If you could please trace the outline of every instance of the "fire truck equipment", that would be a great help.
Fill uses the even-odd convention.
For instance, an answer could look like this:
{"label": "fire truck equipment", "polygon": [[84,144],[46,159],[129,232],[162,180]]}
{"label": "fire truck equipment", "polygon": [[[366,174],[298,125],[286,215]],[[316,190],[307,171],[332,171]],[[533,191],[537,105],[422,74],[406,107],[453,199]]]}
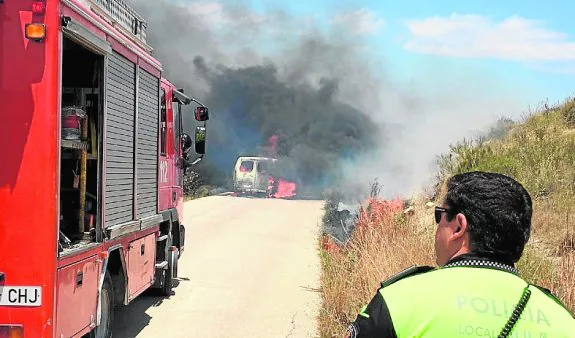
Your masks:
{"label": "fire truck equipment", "polygon": [[62,110],[62,133],[63,139],[68,140],[79,140],[81,132],[81,126],[82,120],[86,117],[86,113],[80,108],[72,106],[73,107],[64,107]]}

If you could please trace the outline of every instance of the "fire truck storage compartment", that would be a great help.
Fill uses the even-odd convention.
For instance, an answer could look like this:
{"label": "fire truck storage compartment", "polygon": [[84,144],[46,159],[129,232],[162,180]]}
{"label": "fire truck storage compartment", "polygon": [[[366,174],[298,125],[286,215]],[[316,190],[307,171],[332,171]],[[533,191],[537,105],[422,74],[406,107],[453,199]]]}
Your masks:
{"label": "fire truck storage compartment", "polygon": [[99,159],[102,127],[103,79],[104,57],[96,54],[65,36],[63,42],[61,109],[61,132],[60,193],[60,235],[59,242],[61,255],[96,241],[96,229],[100,207],[100,163]]}
{"label": "fire truck storage compartment", "polygon": [[128,254],[128,282],[129,296],[130,300],[136,297],[144,291],[146,287],[152,285],[154,280],[156,253],[156,235],[153,233],[141,238],[130,242]]}
{"label": "fire truck storage compartment", "polygon": [[98,283],[100,278],[102,266],[98,261],[99,257],[95,255],[62,268],[57,271],[57,306],[58,308],[56,322],[57,333],[55,337],[72,337],[95,322],[97,310],[98,298]]}

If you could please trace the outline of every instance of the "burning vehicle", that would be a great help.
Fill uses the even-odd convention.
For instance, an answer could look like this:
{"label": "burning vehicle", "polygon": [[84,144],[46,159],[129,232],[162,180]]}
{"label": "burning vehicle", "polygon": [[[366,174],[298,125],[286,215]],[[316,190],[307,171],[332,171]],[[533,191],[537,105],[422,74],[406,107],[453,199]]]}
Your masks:
{"label": "burning vehicle", "polygon": [[269,164],[278,160],[265,157],[247,156],[241,156],[237,158],[233,174],[233,180],[234,192],[244,194],[269,195],[270,191],[269,182],[270,177],[269,172]]}
{"label": "burning vehicle", "polygon": [[234,193],[238,195],[254,195],[260,197],[283,198],[295,197],[296,193],[296,183],[291,181],[286,178],[286,172],[284,162],[276,158],[260,156],[241,156],[237,158],[233,173],[233,183]]}

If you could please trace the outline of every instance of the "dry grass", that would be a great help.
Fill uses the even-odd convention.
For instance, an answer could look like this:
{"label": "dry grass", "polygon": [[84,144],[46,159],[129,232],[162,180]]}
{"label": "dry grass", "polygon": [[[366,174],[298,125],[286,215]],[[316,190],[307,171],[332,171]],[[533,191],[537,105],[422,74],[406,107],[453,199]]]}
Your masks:
{"label": "dry grass", "polygon": [[[452,156],[443,155],[438,182],[445,182],[445,178],[455,173],[477,170],[501,172],[512,176],[525,185],[534,199],[534,209],[532,235],[518,266],[524,278],[551,290],[575,313],[575,149],[574,114],[575,100],[568,100],[564,105],[533,115],[499,139],[473,143],[465,142],[452,147]],[[381,281],[412,264],[434,265],[433,235],[435,228],[432,208],[425,205],[429,199],[419,196],[413,202],[413,213],[404,214],[401,203],[386,204],[371,199],[368,210],[363,210],[355,231],[345,247],[323,242],[322,254],[323,272],[322,277],[323,307],[320,317],[321,337],[342,337],[348,324],[354,319],[362,306],[373,297]],[[444,184],[438,184],[436,200],[440,201],[445,193]]]}
{"label": "dry grass", "polygon": [[419,217],[426,213],[416,212],[413,217],[402,213],[401,205],[388,207],[377,201],[370,201],[371,211],[361,211],[360,219],[352,237],[345,247],[337,246],[325,246],[322,253],[323,273],[322,279],[323,285],[324,306],[320,317],[321,337],[341,337],[350,321],[354,319],[361,306],[374,295],[381,281],[412,264],[433,264],[433,228],[429,226],[431,222],[431,217]]}

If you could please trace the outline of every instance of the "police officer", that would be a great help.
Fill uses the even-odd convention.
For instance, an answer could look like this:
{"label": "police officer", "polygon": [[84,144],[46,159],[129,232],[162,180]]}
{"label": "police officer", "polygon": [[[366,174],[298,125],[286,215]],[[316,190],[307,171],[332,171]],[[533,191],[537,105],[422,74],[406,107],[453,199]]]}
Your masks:
{"label": "police officer", "polygon": [[492,337],[575,338],[575,318],[547,289],[528,283],[520,277],[514,264],[519,260],[530,235],[532,204],[530,196],[520,183],[499,173],[473,172],[456,175],[450,179],[447,186],[447,195],[443,204],[435,209],[435,219],[438,225],[435,236],[435,246],[437,269],[424,266],[412,267],[381,283],[381,287],[349,327],[347,337],[407,337]]}

